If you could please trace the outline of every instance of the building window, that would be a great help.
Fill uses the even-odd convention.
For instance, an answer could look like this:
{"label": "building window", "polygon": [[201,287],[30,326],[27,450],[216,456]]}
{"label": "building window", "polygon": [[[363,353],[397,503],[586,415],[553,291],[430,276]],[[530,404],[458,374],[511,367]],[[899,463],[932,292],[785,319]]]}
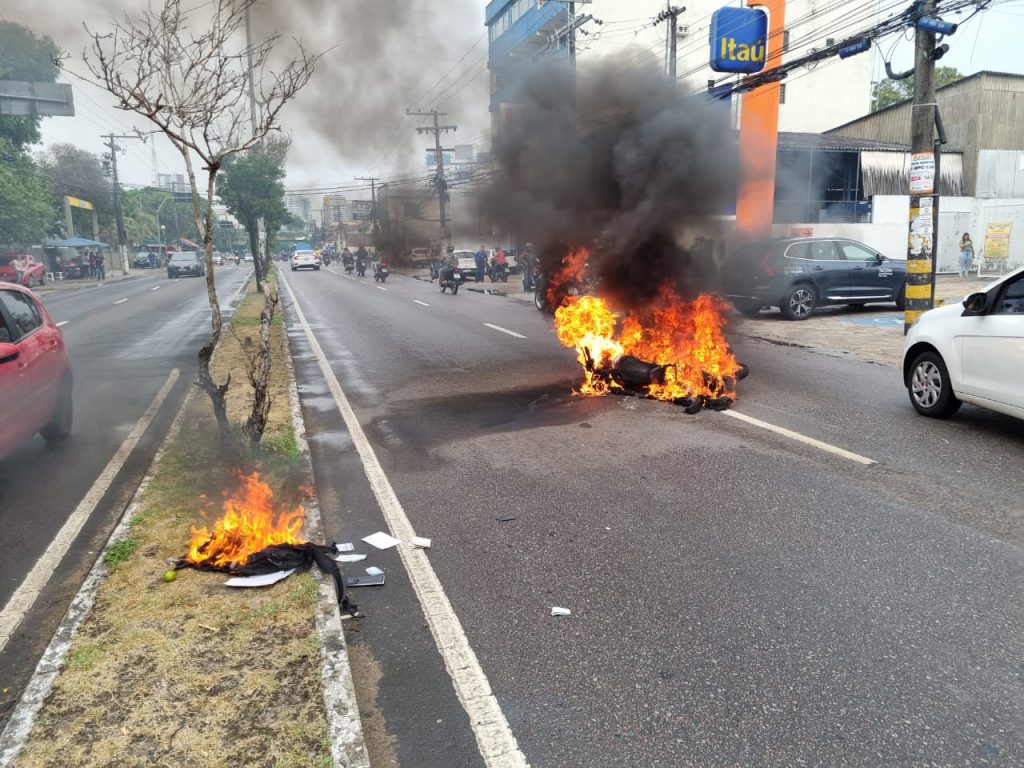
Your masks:
{"label": "building window", "polygon": [[826,47],[830,47],[834,45],[835,45],[835,38],[830,37],[826,39]]}
{"label": "building window", "polygon": [[786,84],[780,84],[779,93],[779,104],[785,104],[786,100]]}
{"label": "building window", "polygon": [[786,29],[783,33],[783,52],[789,52],[790,48],[790,31]]}

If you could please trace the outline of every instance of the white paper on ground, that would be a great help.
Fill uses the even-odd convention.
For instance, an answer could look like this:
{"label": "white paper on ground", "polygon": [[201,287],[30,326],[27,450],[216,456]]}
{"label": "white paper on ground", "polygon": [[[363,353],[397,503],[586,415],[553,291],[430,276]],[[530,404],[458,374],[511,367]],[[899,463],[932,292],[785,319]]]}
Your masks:
{"label": "white paper on ground", "polygon": [[381,575],[384,573],[382,569],[374,566],[370,566],[365,569],[365,572],[369,575],[373,576],[377,575]]}
{"label": "white paper on ground", "polygon": [[358,562],[366,559],[367,555],[365,554],[339,554],[334,558],[337,562],[348,563]]}
{"label": "white paper on ground", "polygon": [[350,542],[346,542],[344,543],[335,543],[335,547],[336,551],[341,552],[350,552],[354,550],[354,544]]}
{"label": "white paper on ground", "polygon": [[570,609],[561,607],[552,607],[551,612],[551,616],[567,616],[571,615]]}
{"label": "white paper on ground", "polygon": [[381,550],[392,548],[401,542],[399,540],[384,532],[377,532],[361,539],[365,542]]}
{"label": "white paper on ground", "polygon": [[225,582],[225,586],[238,587],[254,587],[269,586],[290,576],[296,569],[283,570],[271,573],[244,577],[232,577]]}
{"label": "white paper on ground", "polygon": [[413,537],[410,544],[414,547],[423,548],[431,548],[431,539],[422,537]]}

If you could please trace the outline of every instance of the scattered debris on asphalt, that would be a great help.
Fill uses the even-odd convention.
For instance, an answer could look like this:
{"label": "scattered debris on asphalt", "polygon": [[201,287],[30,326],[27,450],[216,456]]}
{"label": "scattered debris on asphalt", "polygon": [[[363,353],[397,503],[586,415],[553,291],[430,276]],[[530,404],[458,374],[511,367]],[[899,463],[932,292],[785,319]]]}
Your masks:
{"label": "scattered debris on asphalt", "polygon": [[570,609],[562,607],[551,607],[551,616],[567,616],[571,615]]}
{"label": "scattered debris on asphalt", "polygon": [[365,571],[368,575],[375,576],[384,574],[383,570],[375,566],[370,566],[365,569]]}
{"label": "scattered debris on asphalt", "polygon": [[431,546],[431,538],[419,537],[414,536],[411,541],[411,547],[416,548],[429,549]]}
{"label": "scattered debris on asphalt", "polygon": [[233,577],[224,582],[225,585],[231,587],[260,587],[272,585],[290,576],[296,569],[291,569],[250,576]]}
{"label": "scattered debris on asphalt", "polygon": [[339,552],[352,552],[354,549],[354,544],[350,542],[343,543],[335,543],[334,548]]}
{"label": "scattered debris on asphalt", "polygon": [[341,563],[350,563],[359,562],[367,558],[367,554],[357,554],[351,553],[349,554],[339,554],[334,557],[335,561]]}
{"label": "scattered debris on asphalt", "polygon": [[380,531],[362,538],[361,540],[379,549],[384,550],[394,547],[401,541],[384,532]]}
{"label": "scattered debris on asphalt", "polygon": [[382,574],[348,577],[345,581],[345,585],[350,588],[366,587],[373,586],[380,586],[384,584],[386,577]]}
{"label": "scattered debris on asphalt", "polygon": [[505,516],[500,516],[495,519],[499,522],[508,522],[513,521],[517,519],[517,515],[503,515]]}

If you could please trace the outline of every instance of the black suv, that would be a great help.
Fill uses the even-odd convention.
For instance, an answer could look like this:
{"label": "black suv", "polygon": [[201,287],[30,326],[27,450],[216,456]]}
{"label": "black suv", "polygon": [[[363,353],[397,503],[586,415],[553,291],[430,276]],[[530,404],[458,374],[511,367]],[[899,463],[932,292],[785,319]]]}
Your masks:
{"label": "black suv", "polygon": [[905,307],[906,261],[890,259],[861,242],[843,238],[796,238],[746,243],[726,260],[721,272],[723,291],[741,313],[754,316],[765,306],[778,306],[786,319],[803,320],[810,316],[816,307],[826,305],[860,305],[879,302],[894,302],[900,311]]}
{"label": "black suv", "polygon": [[201,276],[205,275],[205,264],[201,255],[194,251],[181,251],[172,254],[167,265],[168,278],[174,278],[184,275]]}

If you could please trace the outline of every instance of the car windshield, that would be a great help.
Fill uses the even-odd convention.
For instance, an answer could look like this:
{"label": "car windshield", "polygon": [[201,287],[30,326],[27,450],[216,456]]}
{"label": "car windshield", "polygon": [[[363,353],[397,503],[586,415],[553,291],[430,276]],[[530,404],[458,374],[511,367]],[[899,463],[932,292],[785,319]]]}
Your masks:
{"label": "car windshield", "polygon": [[171,259],[172,263],[177,263],[181,262],[188,263],[196,261],[197,257],[197,254],[193,252],[181,252],[173,255]]}

